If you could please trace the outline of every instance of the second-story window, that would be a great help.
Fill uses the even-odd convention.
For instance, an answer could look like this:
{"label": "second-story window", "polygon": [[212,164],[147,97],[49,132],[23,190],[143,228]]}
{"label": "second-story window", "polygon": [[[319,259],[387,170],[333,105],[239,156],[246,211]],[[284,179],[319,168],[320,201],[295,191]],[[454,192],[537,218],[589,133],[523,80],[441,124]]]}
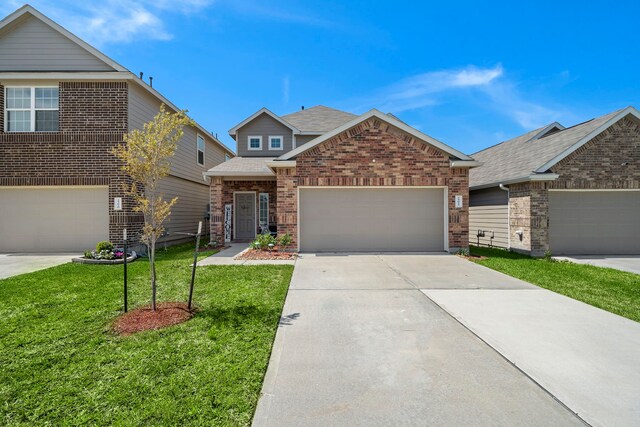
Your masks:
{"label": "second-story window", "polygon": [[205,161],[205,142],[203,137],[199,135],[197,137],[197,163],[200,165],[204,165]]}
{"label": "second-story window", "polygon": [[248,136],[248,150],[261,150],[262,148],[262,137],[260,136]]}
{"label": "second-story window", "polygon": [[272,150],[282,150],[283,148],[283,137],[281,136],[269,136],[269,149]]}
{"label": "second-story window", "polygon": [[59,129],[59,89],[56,87],[7,87],[5,94],[5,128],[7,132],[57,132]]}

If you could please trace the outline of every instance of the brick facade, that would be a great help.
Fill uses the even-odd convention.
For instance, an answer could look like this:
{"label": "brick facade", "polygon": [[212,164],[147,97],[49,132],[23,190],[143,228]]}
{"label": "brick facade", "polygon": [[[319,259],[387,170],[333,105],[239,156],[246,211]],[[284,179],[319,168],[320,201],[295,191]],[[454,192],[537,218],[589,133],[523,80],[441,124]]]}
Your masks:
{"label": "brick facade", "polygon": [[[269,225],[277,225],[277,198],[276,181],[253,180],[224,181],[219,177],[213,177],[210,188],[212,216],[211,223],[211,240],[219,243],[224,241],[224,205],[234,203],[234,193],[241,191],[252,191],[256,193],[256,218],[259,218],[259,193],[269,193]],[[234,237],[233,220],[231,232]]]}
{"label": "brick facade", "polygon": [[[279,222],[297,240],[297,187],[318,186],[356,187],[373,186],[401,187],[422,186],[448,187],[449,228],[448,233],[449,246],[451,250],[468,247],[468,168],[451,168],[449,155],[376,118],[371,118],[354,127],[303,153],[297,157],[295,171],[287,169],[278,172],[278,208]],[[463,208],[455,208],[455,195],[463,196]],[[282,205],[284,212],[279,211]]]}
{"label": "brick facade", "polygon": [[[549,202],[548,189],[640,189],[640,123],[634,118],[627,116],[616,123],[551,168],[551,172],[559,175],[558,180],[546,182],[529,182],[510,185],[510,198],[509,202],[510,216],[511,247],[515,250],[530,253],[535,256],[541,256],[549,249]],[[522,240],[516,233],[522,230]]]}
{"label": "brick facade", "polygon": [[[92,185],[109,186],[109,201],[116,197],[123,197],[123,211],[113,211],[113,205],[109,202],[109,239],[117,244],[121,243],[122,229],[126,227],[130,236],[140,233],[142,222],[141,216],[133,211],[133,201],[124,195],[124,186],[131,183],[120,170],[121,164],[111,153],[112,149],[123,142],[123,135],[127,130],[128,91],[126,82],[67,82],[59,84],[60,132],[0,133],[0,186],[71,186]],[[0,108],[4,111],[4,87],[0,85]]]}

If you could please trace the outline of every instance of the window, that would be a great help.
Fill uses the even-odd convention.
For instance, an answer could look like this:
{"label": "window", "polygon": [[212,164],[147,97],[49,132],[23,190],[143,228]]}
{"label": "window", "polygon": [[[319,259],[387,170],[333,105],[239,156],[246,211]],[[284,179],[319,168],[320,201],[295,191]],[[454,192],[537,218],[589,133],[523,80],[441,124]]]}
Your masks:
{"label": "window", "polygon": [[248,150],[261,150],[262,148],[262,137],[260,136],[248,136]]}
{"label": "window", "polygon": [[268,230],[269,224],[269,193],[259,193],[259,225],[262,231]]}
{"label": "window", "polygon": [[282,150],[283,148],[283,137],[281,136],[269,136],[269,150]]}
{"label": "window", "polygon": [[57,132],[59,129],[59,89],[56,87],[7,87],[5,94],[6,105],[5,120],[5,129],[9,132]]}
{"label": "window", "polygon": [[225,162],[230,160],[231,158],[231,156],[227,153],[225,153]]}
{"label": "window", "polygon": [[204,165],[205,154],[204,149],[205,151],[205,142],[203,137],[199,135],[197,135],[197,163],[200,165]]}

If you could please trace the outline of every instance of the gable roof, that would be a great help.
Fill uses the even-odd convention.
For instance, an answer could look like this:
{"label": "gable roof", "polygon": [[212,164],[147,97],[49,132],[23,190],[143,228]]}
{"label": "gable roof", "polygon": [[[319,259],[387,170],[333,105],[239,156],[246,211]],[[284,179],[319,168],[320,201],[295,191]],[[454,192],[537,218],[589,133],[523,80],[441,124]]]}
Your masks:
{"label": "gable roof", "polygon": [[6,28],[29,15],[36,18],[80,47],[116,71],[124,72],[129,71],[124,67],[89,44],[64,28],[31,6],[26,4],[0,21],[0,33]]}
{"label": "gable roof", "polygon": [[289,128],[296,133],[300,132],[297,128],[266,108],[264,107],[259,110],[229,130],[229,134],[232,136],[235,136],[238,129],[242,128],[243,126],[252,121],[259,116],[263,114],[267,114],[275,120]]}
{"label": "gable roof", "polygon": [[535,174],[545,174],[556,164],[612,125],[627,115],[631,114],[640,119],[640,112],[632,107],[628,107],[562,130],[550,133],[555,123],[533,131],[485,149],[472,155],[477,160],[484,163],[483,167],[470,170],[470,187],[477,188],[496,186],[502,183],[519,179],[525,181]]}
{"label": "gable roof", "polygon": [[278,161],[289,160],[303,153],[345,131],[357,125],[362,122],[374,117],[395,127],[409,134],[414,137],[431,145],[439,149],[460,160],[464,160],[473,161],[474,159],[451,147],[435,139],[400,121],[391,115],[385,114],[375,108],[360,116],[355,117],[354,119],[342,125],[283,155],[277,158]]}
{"label": "gable roof", "polygon": [[282,116],[282,119],[294,126],[301,132],[313,134],[321,134],[334,129],[358,117],[354,114],[320,105]]}
{"label": "gable roof", "polygon": [[[134,83],[141,87],[169,108],[177,112],[181,109],[129,70],[84,41],[31,6],[26,4],[0,21],[0,36],[5,29],[11,31],[11,26],[15,23],[19,25],[20,21],[30,16],[38,20],[68,39],[113,69],[112,71],[71,72],[67,71],[55,72],[0,72],[0,77],[7,79],[49,79],[58,80],[69,79],[70,74],[74,80],[126,80]],[[209,131],[196,122],[195,127],[206,135],[225,151],[233,155],[236,153],[224,144]]]}

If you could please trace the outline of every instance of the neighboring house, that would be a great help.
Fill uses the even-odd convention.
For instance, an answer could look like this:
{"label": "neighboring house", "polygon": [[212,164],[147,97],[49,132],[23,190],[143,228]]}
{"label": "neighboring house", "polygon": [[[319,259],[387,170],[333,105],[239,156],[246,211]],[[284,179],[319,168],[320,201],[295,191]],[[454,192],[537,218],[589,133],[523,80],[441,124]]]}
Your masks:
{"label": "neighboring house", "polygon": [[263,108],[229,131],[236,141],[238,156],[209,170],[205,175],[210,178],[212,215],[211,228],[212,238],[219,240],[250,240],[260,232],[289,233],[293,238],[295,247],[303,251],[451,251],[468,246],[468,168],[478,165],[470,157],[412,128],[391,115],[374,110],[359,116],[322,106],[318,106],[280,117]]}
{"label": "neighboring house", "polygon": [[[111,150],[123,140],[123,133],[140,128],[156,114],[162,102],[173,112],[178,108],[131,72],[78,38],[30,6],[24,6],[0,22],[0,108],[3,113],[0,128],[0,252],[77,251],[94,247],[97,241],[108,239],[120,243],[123,228],[127,228],[130,236],[139,232],[142,222],[140,215],[132,210],[132,200],[124,196],[123,185],[128,182]],[[235,154],[200,126],[186,128],[172,162],[170,176],[163,180],[161,187],[167,197],[179,196],[167,227],[170,232],[196,232],[197,223],[206,216],[209,200],[208,186],[201,174]],[[117,198],[122,198],[122,207],[114,206]],[[166,240],[185,238],[172,234]]]}
{"label": "neighboring house", "polygon": [[632,106],[568,128],[556,122],[472,155],[484,165],[470,172],[470,243],[503,247],[539,256],[548,250],[555,254],[640,254],[640,113]]}

